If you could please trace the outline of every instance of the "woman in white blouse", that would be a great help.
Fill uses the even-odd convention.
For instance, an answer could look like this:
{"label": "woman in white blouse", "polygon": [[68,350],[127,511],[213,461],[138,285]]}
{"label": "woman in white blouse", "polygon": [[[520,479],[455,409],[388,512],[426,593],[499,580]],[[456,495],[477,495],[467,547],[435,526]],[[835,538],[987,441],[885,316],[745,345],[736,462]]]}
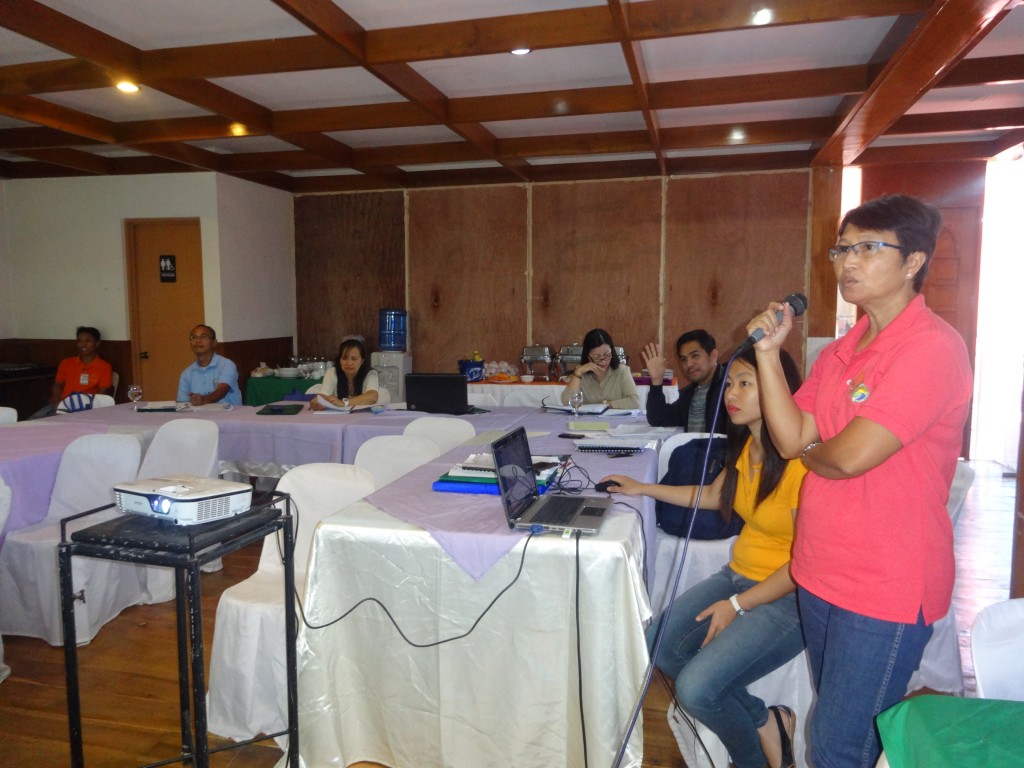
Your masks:
{"label": "woman in white blouse", "polygon": [[[388,391],[380,386],[378,372],[371,368],[364,344],[360,340],[352,338],[341,342],[336,360],[327,371],[320,386],[320,395],[336,406],[369,406],[377,403],[386,404],[389,400]],[[315,396],[310,402],[310,409],[321,411],[324,407]]]}

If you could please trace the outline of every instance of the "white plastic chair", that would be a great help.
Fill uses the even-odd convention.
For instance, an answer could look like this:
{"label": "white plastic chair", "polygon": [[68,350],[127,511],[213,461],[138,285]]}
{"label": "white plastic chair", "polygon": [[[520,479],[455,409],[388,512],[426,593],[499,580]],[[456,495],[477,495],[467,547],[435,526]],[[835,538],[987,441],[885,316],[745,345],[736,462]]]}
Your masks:
{"label": "white plastic chair", "polygon": [[407,424],[403,431],[403,435],[409,435],[425,437],[433,441],[437,446],[440,453],[444,453],[474,438],[476,434],[475,429],[470,422],[456,417],[426,416],[418,418]]}
{"label": "white plastic chair", "polygon": [[321,383],[317,383],[310,386],[304,393],[308,395],[315,394],[319,394],[321,391]]}
{"label": "white plastic chair", "polygon": [[384,435],[369,439],[359,447],[354,460],[355,465],[366,469],[372,474],[376,488],[381,488],[415,468],[424,464],[440,455],[437,444],[427,438],[414,435]]}
{"label": "white plastic chair", "polygon": [[115,400],[113,396],[104,394],[96,394],[93,398],[93,402],[92,409],[107,407],[115,406]]}
{"label": "white plastic chair", "polygon": [[[217,608],[209,677],[208,718],[210,731],[235,740],[249,739],[258,734],[283,730],[287,724],[283,574],[283,566],[279,548],[281,539],[279,535],[265,538],[257,571],[250,577],[224,591]],[[297,522],[294,556],[296,591],[303,595],[309,556],[316,527],[321,520],[373,492],[373,479],[368,470],[345,464],[314,463],[296,467],[285,474],[278,485],[278,490],[291,494]]]}
{"label": "white plastic chair", "polygon": [[[0,532],[2,532],[6,523],[10,510],[11,492],[9,487],[0,478]],[[4,657],[2,635],[0,635],[0,682],[6,679],[11,673],[10,667],[4,663]]]}
{"label": "white plastic chair", "polygon": [[[63,644],[57,559],[57,546],[60,540],[60,521],[65,517],[110,503],[114,500],[113,487],[116,483],[134,480],[138,470],[141,450],[138,440],[130,435],[114,434],[95,434],[77,438],[65,449],[58,470],[47,516],[41,523],[9,533],[0,552],[0,632],[40,638],[55,647]],[[89,642],[104,623],[113,619],[126,607],[147,601],[146,567],[129,563],[79,557],[71,559],[74,591],[84,593],[84,601],[75,601],[76,630],[79,643]],[[120,515],[116,508],[70,523],[67,534]]]}
{"label": "white plastic chair", "polygon": [[[187,475],[203,477],[216,477],[219,469],[218,458],[219,430],[215,422],[203,419],[177,419],[162,425],[155,434],[145,453],[139,471],[139,479],[145,479],[175,475]],[[148,603],[160,603],[175,597],[174,572],[170,567],[149,566],[147,570]],[[219,570],[222,562],[218,559],[203,566],[202,571]]]}
{"label": "white plastic chair", "polygon": [[1024,702],[1024,656],[1021,651],[1024,634],[1024,598],[1016,598],[989,605],[978,613],[971,632],[971,648],[979,698],[993,698]]}
{"label": "white plastic chair", "polygon": [[18,419],[17,409],[5,406],[0,406],[0,425],[17,423]]}

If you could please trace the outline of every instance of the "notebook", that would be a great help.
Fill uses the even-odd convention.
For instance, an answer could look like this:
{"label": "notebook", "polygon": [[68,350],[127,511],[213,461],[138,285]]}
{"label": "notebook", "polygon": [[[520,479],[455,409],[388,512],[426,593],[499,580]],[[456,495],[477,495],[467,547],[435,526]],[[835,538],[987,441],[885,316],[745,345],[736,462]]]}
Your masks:
{"label": "notebook", "polygon": [[576,530],[590,534],[597,533],[612,502],[610,498],[559,495],[553,492],[542,496],[539,492],[527,437],[524,427],[520,427],[492,442],[492,452],[497,472],[500,493],[509,527],[528,530],[538,524],[546,530]]}
{"label": "notebook", "polygon": [[406,374],[406,404],[409,411],[463,415],[473,412],[468,403],[468,382],[462,374],[426,373]]}

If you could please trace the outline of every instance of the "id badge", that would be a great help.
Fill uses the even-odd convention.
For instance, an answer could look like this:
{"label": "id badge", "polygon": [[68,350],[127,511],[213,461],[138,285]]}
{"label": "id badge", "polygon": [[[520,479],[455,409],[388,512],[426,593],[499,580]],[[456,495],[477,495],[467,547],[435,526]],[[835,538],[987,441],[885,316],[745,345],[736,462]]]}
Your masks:
{"label": "id badge", "polygon": [[80,385],[89,385],[89,377],[88,373],[82,373],[80,376],[80,382],[79,380]]}

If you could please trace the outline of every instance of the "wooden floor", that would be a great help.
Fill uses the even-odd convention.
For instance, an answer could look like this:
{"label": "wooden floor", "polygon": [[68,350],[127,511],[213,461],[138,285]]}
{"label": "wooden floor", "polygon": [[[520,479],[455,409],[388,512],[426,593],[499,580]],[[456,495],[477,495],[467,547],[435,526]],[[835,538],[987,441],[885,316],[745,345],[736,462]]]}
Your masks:
{"label": "wooden floor", "polygon": [[[172,603],[130,608],[108,625],[79,653],[86,766],[134,766],[178,755],[177,687]],[[0,685],[0,768],[69,765],[63,658],[62,650],[33,639],[4,636],[5,661],[12,669],[12,676]],[[958,576],[954,595],[968,693],[974,690],[969,645],[969,628],[980,608],[1008,597],[1015,485],[1014,479],[1003,477],[999,464],[973,463],[977,475],[960,518],[957,535]],[[644,768],[685,768],[666,721],[668,695],[656,676],[644,706]],[[203,575],[205,631],[211,637],[216,604],[222,590],[254,571],[259,549],[251,547],[227,558],[223,572]],[[213,755],[210,764],[222,768],[262,768],[275,765],[283,754],[274,746],[254,745]],[[211,747],[229,743],[211,736]]]}

